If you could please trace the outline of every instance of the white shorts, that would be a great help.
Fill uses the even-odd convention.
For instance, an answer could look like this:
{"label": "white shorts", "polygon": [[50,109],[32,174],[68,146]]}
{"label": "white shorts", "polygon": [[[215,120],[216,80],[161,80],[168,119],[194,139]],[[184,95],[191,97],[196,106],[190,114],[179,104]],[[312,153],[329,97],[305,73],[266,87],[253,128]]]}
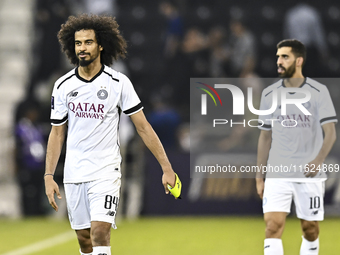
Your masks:
{"label": "white shorts", "polygon": [[293,199],[295,204],[297,217],[308,221],[322,221],[324,218],[324,193],[325,189],[323,181],[319,182],[293,182],[270,178],[265,181],[263,201],[263,213],[272,212],[285,212],[290,213],[291,204]]}
{"label": "white shorts", "polygon": [[82,183],[65,183],[64,185],[69,219],[71,224],[71,228],[77,230],[86,229],[91,227],[91,221],[98,221],[111,223],[113,228],[115,229],[115,217],[117,212],[121,182],[121,178],[115,178],[117,179],[99,180]]}

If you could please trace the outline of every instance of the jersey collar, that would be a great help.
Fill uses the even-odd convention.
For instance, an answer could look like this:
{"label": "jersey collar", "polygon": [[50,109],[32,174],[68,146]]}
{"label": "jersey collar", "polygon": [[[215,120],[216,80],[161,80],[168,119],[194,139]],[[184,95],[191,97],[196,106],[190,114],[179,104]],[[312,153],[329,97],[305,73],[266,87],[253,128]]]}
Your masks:
{"label": "jersey collar", "polygon": [[76,77],[80,80],[87,83],[93,82],[97,77],[101,75],[104,69],[104,65],[102,65],[102,67],[98,73],[90,80],[87,80],[83,78],[79,75],[78,68],[80,67],[76,67],[75,72]]}
{"label": "jersey collar", "polygon": [[[298,88],[302,88],[306,83],[306,81],[307,77],[305,77],[302,83]],[[284,80],[286,79],[282,79],[282,86],[285,87],[286,87],[284,83]]]}

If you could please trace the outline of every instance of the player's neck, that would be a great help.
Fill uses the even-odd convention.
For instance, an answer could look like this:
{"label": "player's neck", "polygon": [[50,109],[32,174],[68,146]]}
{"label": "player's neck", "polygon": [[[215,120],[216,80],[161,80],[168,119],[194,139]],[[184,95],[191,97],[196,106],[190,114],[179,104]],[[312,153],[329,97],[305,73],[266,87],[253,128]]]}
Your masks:
{"label": "player's neck", "polygon": [[79,66],[78,71],[79,76],[86,80],[91,80],[95,75],[99,73],[102,67],[102,65],[100,62],[100,58],[96,58],[92,63],[87,66]]}
{"label": "player's neck", "polygon": [[300,87],[304,82],[305,78],[303,77],[301,78],[286,78],[284,81],[285,86],[288,87]]}

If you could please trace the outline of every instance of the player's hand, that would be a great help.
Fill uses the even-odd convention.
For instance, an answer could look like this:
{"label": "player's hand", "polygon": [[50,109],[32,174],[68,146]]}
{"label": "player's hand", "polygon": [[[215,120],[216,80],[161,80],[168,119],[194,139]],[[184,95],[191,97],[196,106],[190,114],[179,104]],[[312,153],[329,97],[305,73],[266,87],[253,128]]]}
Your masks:
{"label": "player's hand", "polygon": [[49,203],[53,208],[56,211],[58,211],[58,207],[55,200],[54,195],[55,194],[57,195],[58,199],[60,199],[62,198],[60,192],[59,193],[59,188],[56,182],[54,181],[53,176],[46,176],[44,177],[45,181],[45,192],[48,198],[49,202]]}
{"label": "player's hand", "polygon": [[310,177],[312,178],[316,176],[319,172],[321,167],[322,167],[323,163],[323,161],[316,159],[314,159],[314,160],[310,162],[306,165],[304,173],[305,177]]}
{"label": "player's hand", "polygon": [[256,185],[257,193],[261,199],[263,199],[264,185],[264,179],[262,178],[256,178]]}
{"label": "player's hand", "polygon": [[175,174],[173,170],[169,171],[164,171],[162,178],[162,183],[164,187],[166,195],[167,194],[171,193],[170,192],[167,186],[168,183],[171,187],[174,187],[175,185],[176,178]]}

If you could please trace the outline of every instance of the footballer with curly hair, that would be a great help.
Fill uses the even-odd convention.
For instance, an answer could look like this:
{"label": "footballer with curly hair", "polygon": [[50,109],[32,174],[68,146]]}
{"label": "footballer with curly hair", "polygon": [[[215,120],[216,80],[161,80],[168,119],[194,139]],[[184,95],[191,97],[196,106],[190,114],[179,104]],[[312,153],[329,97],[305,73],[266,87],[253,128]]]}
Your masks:
{"label": "footballer with curly hair", "polygon": [[46,192],[50,205],[57,211],[58,207],[54,197],[54,193],[61,200],[58,184],[53,179],[55,170],[67,131],[67,150],[64,169],[64,184],[69,218],[72,228],[76,231],[81,254],[104,255],[111,255],[110,240],[111,225],[115,229],[115,218],[119,201],[121,156],[119,151],[118,128],[119,118],[121,111],[130,117],[143,141],[157,159],[163,170],[162,181],[166,194],[169,194],[168,184],[174,187],[176,177],[162,145],[158,137],[146,119],[143,111],[143,107],[129,79],[123,74],[114,70],[109,67],[115,60],[126,55],[126,42],[120,34],[116,20],[113,17],[83,14],[76,17],[72,15],[61,27],[58,37],[62,50],[76,67],[55,82],[51,100],[51,121],[52,127],[49,137],[46,157],[45,186]]}

